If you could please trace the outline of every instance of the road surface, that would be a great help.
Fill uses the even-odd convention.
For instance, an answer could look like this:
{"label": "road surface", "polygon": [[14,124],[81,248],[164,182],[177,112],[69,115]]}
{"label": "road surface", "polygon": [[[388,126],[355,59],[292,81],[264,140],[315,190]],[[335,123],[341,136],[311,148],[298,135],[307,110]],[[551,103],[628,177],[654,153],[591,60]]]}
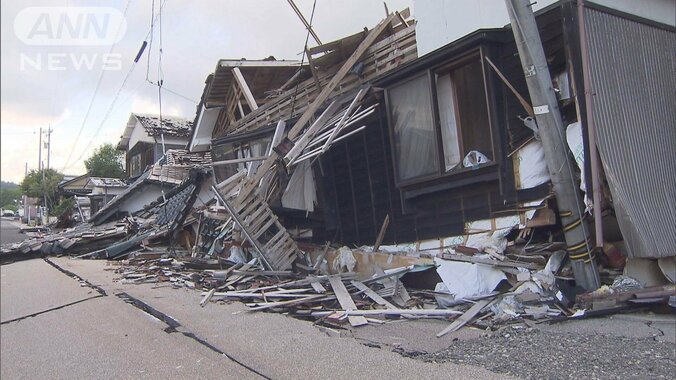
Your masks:
{"label": "road surface", "polygon": [[[374,348],[353,337],[347,331],[344,337],[336,338],[315,327],[311,323],[271,313],[246,313],[242,304],[210,304],[201,309],[199,292],[183,289],[123,284],[115,281],[111,265],[103,261],[74,260],[67,258],[51,258],[47,260],[35,259],[0,266],[0,378],[101,379],[113,378],[226,379],[269,378],[273,379],[416,378],[456,378],[497,379],[506,377],[478,367],[448,363],[438,364],[407,358],[389,350]],[[17,226],[2,220],[2,244],[21,237],[11,230]],[[435,339],[431,333],[426,333],[420,339]]]}

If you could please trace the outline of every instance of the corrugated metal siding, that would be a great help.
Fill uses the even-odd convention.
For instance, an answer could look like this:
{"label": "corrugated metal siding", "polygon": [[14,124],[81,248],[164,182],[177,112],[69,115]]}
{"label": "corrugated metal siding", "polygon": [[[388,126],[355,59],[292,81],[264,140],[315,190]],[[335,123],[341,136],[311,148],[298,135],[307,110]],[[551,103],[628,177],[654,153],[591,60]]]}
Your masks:
{"label": "corrugated metal siding", "polygon": [[594,92],[593,107],[599,151],[610,187],[619,223],[632,257],[664,257],[676,255],[676,131],[675,76],[676,33],[591,9],[586,9],[586,20],[591,62],[591,72]]}

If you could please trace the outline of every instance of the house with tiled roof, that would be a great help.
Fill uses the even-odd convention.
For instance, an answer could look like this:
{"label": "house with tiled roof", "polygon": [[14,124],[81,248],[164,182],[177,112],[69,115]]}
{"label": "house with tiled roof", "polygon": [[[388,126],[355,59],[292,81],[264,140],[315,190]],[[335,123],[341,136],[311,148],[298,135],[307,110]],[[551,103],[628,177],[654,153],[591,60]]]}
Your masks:
{"label": "house with tiled roof", "polygon": [[129,178],[135,178],[142,174],[147,167],[157,162],[168,149],[182,149],[186,147],[192,132],[193,122],[179,117],[141,114],[132,113],[128,121],[122,136],[117,145],[117,149],[126,152],[126,171]]}

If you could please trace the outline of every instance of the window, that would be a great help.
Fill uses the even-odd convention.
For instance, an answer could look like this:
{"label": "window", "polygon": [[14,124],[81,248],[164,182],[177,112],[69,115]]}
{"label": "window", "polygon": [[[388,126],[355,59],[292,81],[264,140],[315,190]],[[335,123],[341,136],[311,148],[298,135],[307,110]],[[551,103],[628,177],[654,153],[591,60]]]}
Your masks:
{"label": "window", "polygon": [[141,157],[143,153],[138,153],[134,155],[133,155],[130,160],[130,170],[129,175],[130,177],[134,177],[141,174],[142,170],[141,165]]}
{"label": "window", "polygon": [[408,180],[438,172],[438,156],[432,110],[432,98],[429,89],[429,80],[427,76],[421,76],[392,88],[389,92],[389,102],[392,122],[394,131],[395,153],[397,160],[398,177],[402,180]]}
{"label": "window", "polygon": [[481,163],[491,162],[494,158],[486,91],[480,55],[476,54],[432,71],[389,88],[387,94],[398,183],[405,184],[463,171],[466,167],[476,167],[476,165],[463,165],[463,159],[472,151],[479,152],[471,156],[483,156]]}

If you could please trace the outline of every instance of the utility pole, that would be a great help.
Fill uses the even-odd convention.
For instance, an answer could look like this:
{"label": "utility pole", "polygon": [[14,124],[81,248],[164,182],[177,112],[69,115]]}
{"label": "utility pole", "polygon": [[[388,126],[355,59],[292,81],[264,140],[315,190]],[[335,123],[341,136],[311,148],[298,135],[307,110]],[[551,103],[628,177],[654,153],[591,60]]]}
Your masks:
{"label": "utility pole", "polygon": [[564,138],[564,127],[541,40],[529,0],[505,0],[521,62],[523,67],[538,127],[539,134],[545,154],[548,169],[562,221],[568,255],[571,260],[576,283],[586,290],[596,290],[600,285],[599,275],[591,250],[591,241],[586,223],[583,219],[583,210],[582,201],[574,183],[572,166]]}
{"label": "utility pole", "polygon": [[39,142],[38,161],[38,170],[41,170],[42,168],[42,127],[40,127],[39,130]]}
{"label": "utility pole", "polygon": [[50,169],[50,162],[51,144],[51,133],[54,131],[51,129],[51,125],[49,125],[47,132],[47,169]]}

